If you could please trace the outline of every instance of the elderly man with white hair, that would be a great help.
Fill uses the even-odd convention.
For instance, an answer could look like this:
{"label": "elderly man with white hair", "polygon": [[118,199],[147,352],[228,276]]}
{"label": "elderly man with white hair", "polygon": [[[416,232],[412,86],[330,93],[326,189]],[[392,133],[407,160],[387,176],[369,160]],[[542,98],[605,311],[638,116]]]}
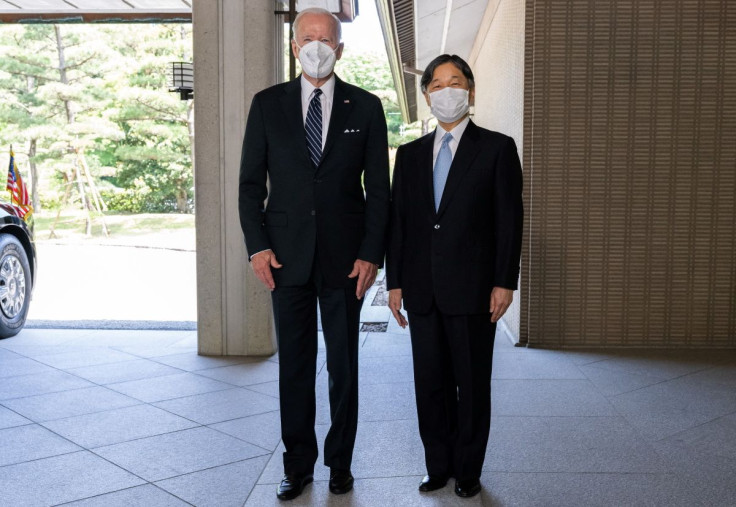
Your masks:
{"label": "elderly man with white hair", "polygon": [[312,480],[319,449],[315,433],[315,384],[318,341],[317,304],[321,310],[329,384],[331,424],[324,446],[324,463],[331,469],[329,487],[333,494],[344,494],[353,488],[351,465],[358,420],[358,354],[359,318],[365,292],[372,285],[384,257],[390,194],[386,122],[379,98],[336,77],[333,69],[343,50],[339,20],[327,10],[312,8],[300,12],[294,21],[292,48],[302,67],[302,74],[292,81],[267,88],[254,96],[247,123],[242,152],[239,186],[239,214],[251,265],[257,277],[270,289],[279,348],[279,383],[282,437],[286,450],[283,456],[284,474],[276,495],[281,500],[295,499]]}

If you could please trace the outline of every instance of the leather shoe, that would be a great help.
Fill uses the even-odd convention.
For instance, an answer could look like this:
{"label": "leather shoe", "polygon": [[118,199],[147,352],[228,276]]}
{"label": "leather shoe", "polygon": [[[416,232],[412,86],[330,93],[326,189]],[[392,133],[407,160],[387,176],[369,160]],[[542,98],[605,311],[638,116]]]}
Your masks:
{"label": "leather shoe", "polygon": [[344,494],[352,490],[354,481],[353,477],[350,471],[351,470],[331,469],[329,485],[329,490],[334,494]]}
{"label": "leather shoe", "polygon": [[437,490],[443,488],[447,483],[448,479],[443,477],[434,476],[426,475],[421,482],[418,488],[419,492],[429,492]]}
{"label": "leather shoe", "polygon": [[457,480],[455,484],[455,493],[459,496],[465,498],[472,497],[476,495],[481,491],[481,487],[479,479],[472,479],[470,480]]}
{"label": "leather shoe", "polygon": [[299,496],[302,492],[305,486],[313,481],[313,474],[303,475],[291,475],[287,474],[283,478],[277,490],[277,498],[281,500],[290,500]]}

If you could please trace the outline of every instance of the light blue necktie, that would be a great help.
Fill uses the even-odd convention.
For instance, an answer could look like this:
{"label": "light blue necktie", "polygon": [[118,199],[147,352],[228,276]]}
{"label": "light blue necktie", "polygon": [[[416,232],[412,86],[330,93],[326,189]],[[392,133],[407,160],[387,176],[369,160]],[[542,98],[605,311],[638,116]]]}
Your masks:
{"label": "light blue necktie", "polygon": [[435,209],[438,210],[452,161],[452,154],[448,143],[453,139],[452,134],[448,132],[443,136],[441,145],[434,167],[433,176]]}
{"label": "light blue necktie", "polygon": [[322,108],[320,96],[322,93],[322,89],[316,88],[308,107],[305,125],[307,145],[310,158],[316,169],[321,159],[322,153]]}

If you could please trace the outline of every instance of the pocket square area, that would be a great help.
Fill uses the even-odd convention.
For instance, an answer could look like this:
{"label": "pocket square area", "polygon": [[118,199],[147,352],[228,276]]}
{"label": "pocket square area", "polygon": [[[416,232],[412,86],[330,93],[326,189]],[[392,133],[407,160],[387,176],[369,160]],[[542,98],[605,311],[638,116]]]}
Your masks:
{"label": "pocket square area", "polygon": [[360,131],[360,129],[345,129],[344,133],[359,133]]}

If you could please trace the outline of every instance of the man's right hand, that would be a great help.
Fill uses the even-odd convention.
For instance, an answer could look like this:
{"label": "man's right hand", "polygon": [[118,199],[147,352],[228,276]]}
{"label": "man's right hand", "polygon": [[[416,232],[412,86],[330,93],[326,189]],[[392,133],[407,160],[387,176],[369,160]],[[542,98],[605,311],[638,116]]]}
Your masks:
{"label": "man's right hand", "polygon": [[389,291],[389,301],[388,305],[392,313],[400,327],[405,328],[408,324],[407,320],[401,312],[402,304],[402,289],[393,289]]}
{"label": "man's right hand", "polygon": [[255,274],[264,285],[271,290],[275,290],[275,283],[271,272],[271,268],[277,269],[282,267],[272,250],[265,250],[254,255],[251,259],[251,265]]}

